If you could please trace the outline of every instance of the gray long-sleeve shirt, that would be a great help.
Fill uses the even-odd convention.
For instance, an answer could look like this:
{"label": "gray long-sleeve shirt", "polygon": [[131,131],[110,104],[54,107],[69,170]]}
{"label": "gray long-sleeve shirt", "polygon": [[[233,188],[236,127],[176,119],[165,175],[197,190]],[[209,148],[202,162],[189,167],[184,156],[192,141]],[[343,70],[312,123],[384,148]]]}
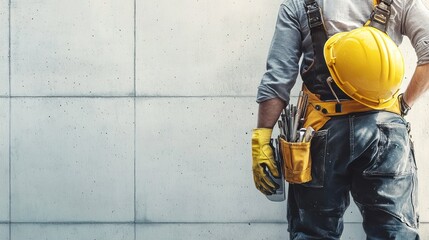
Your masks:
{"label": "gray long-sleeve shirt", "polygon": [[[274,35],[268,55],[267,66],[267,71],[263,76],[258,90],[257,99],[257,103],[277,97],[289,103],[290,96],[290,92],[296,81],[298,74],[308,67],[307,63],[313,58],[312,42],[308,25],[307,18],[304,7],[304,0],[285,0],[281,5],[277,21]],[[394,0],[392,5],[390,18],[387,33],[398,46],[401,43],[404,35],[409,38],[414,48],[417,55],[417,65],[429,63],[429,11],[420,0]],[[363,0],[359,1],[351,0],[316,0],[322,9],[325,26],[329,37],[339,32],[349,31],[362,26],[368,20],[373,8],[373,0]],[[302,55],[303,59],[301,66],[298,64]]]}

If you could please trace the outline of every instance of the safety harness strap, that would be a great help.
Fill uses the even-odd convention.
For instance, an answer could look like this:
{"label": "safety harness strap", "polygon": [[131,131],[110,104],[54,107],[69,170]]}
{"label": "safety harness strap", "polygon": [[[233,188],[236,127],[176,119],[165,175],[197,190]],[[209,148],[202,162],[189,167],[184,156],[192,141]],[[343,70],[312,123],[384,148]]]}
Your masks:
{"label": "safety harness strap", "polygon": [[391,12],[391,5],[393,1],[394,0],[381,0],[375,7],[371,13],[369,26],[374,27],[380,30],[381,31],[385,32],[387,31],[387,27]]}
{"label": "safety harness strap", "polygon": [[[310,36],[312,41],[313,53],[313,57],[312,62],[308,62],[308,68],[303,71],[302,78],[304,83],[309,89],[315,93],[319,94],[324,99],[333,99],[334,97],[326,81],[326,80],[330,75],[329,71],[325,62],[323,53],[324,45],[327,40],[327,35],[323,19],[322,11],[317,1],[315,0],[305,0],[304,7],[307,17],[308,24],[310,32]],[[348,98],[345,94],[341,92],[335,84],[334,89],[338,95],[342,98]]]}
{"label": "safety harness strap", "polygon": [[310,31],[313,46],[314,58],[315,59],[322,62],[322,64],[316,64],[316,67],[322,68],[315,71],[320,71],[329,72],[326,66],[323,61],[324,57],[323,53],[324,45],[327,40],[327,36],[323,20],[321,9],[316,1],[317,0],[305,0],[305,9],[307,14],[308,24]]}

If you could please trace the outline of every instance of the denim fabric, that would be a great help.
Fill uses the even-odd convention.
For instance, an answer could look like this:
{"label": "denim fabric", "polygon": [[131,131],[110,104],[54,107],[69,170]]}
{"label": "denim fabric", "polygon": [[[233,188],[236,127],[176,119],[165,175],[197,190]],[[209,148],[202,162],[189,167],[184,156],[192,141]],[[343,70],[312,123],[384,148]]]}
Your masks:
{"label": "denim fabric", "polygon": [[416,166],[412,145],[408,132],[407,124],[403,118],[394,113],[378,111],[364,113],[352,114],[347,116],[333,117],[317,134],[312,141],[311,152],[313,168],[312,174],[314,178],[311,182],[304,184],[289,184],[288,203],[288,217],[290,237],[292,240],[307,239],[339,239],[343,230],[343,215],[350,202],[349,193],[352,195],[363,216],[363,227],[369,240],[405,239],[409,240],[418,239],[417,189]]}

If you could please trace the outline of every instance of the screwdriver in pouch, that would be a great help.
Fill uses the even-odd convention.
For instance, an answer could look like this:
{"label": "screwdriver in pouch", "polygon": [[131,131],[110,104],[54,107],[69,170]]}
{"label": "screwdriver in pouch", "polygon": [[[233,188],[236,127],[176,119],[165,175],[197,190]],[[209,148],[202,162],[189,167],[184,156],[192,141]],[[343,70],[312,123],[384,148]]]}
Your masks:
{"label": "screwdriver in pouch", "polygon": [[308,100],[308,94],[304,93],[303,92],[303,96],[302,113],[301,114],[300,125],[303,125],[304,124],[307,110]]}
{"label": "screwdriver in pouch", "polygon": [[284,122],[285,123],[284,126],[285,131],[286,135],[286,140],[289,141],[290,137],[289,139],[290,130],[289,132],[290,126],[290,107],[291,106],[287,105],[284,110],[285,119]]}
{"label": "screwdriver in pouch", "polygon": [[286,114],[284,113],[281,114],[282,126],[284,137],[284,139],[287,140],[288,132],[287,121]]}
{"label": "screwdriver in pouch", "polygon": [[306,142],[310,142],[314,134],[315,130],[310,126],[308,127],[307,127],[304,137],[304,141]]}
{"label": "screwdriver in pouch", "polygon": [[285,136],[283,122],[280,120],[278,120],[278,126],[280,130],[280,137],[284,139],[286,139],[286,134]]}
{"label": "screwdriver in pouch", "polygon": [[299,133],[299,137],[297,141],[298,142],[304,142],[305,140],[305,136],[304,138],[306,131],[306,129],[305,128],[301,128],[300,130],[299,128],[298,135]]}

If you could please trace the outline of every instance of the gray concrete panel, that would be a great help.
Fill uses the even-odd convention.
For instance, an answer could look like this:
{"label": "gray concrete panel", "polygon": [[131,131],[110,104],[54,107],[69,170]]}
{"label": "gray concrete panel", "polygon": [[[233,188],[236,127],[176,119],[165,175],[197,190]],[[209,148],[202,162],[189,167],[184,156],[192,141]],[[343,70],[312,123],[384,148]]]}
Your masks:
{"label": "gray concrete panel", "polygon": [[[289,239],[286,224],[138,224],[136,231],[136,240],[215,240],[258,239],[280,239],[285,240]],[[71,224],[12,224],[12,238],[18,240],[37,240],[42,238],[48,240],[64,240],[69,239],[90,240],[94,239],[105,240],[129,240],[133,239],[133,226],[122,224],[118,225],[108,224]],[[353,224],[345,224],[345,228],[341,239],[348,240],[357,240],[366,239],[360,223]],[[420,233],[421,239],[426,239],[429,235],[429,228],[427,223],[420,225]],[[8,225],[0,225],[0,235],[1,239],[8,239]]]}
{"label": "gray concrete panel", "polygon": [[344,215],[344,221],[347,222],[362,222],[362,216],[358,208],[352,198],[352,196],[350,196],[350,205],[346,211]]}
{"label": "gray concrete panel", "polygon": [[133,225],[125,224],[12,224],[11,234],[12,240],[72,240],[124,240],[134,240],[134,229]]}
{"label": "gray concrete panel", "polygon": [[419,232],[422,240],[429,239],[429,223],[427,222],[423,222],[425,223],[421,223],[419,227]]}
{"label": "gray concrete panel", "polygon": [[0,221],[9,221],[9,102],[10,100],[6,98],[0,98]]}
{"label": "gray concrete panel", "polygon": [[250,145],[251,129],[255,126],[257,106],[252,98],[150,98],[137,100],[136,174],[137,220],[144,222],[244,222],[250,221],[267,222],[275,221],[286,222],[286,203],[273,203],[269,201],[255,189],[251,169],[251,149]]}
{"label": "gray concrete panel", "polygon": [[343,233],[341,237],[342,240],[361,240],[366,239],[366,235],[363,230],[362,225],[361,223],[345,223]]}
{"label": "gray concrete panel", "polygon": [[9,51],[9,0],[0,0],[0,96],[5,96],[9,95],[9,57],[8,59]]}
{"label": "gray concrete panel", "polygon": [[408,38],[404,36],[403,41],[399,47],[400,50],[404,59],[405,66],[405,70],[404,77],[401,87],[401,92],[404,92],[410,81],[413,75],[414,71],[416,67],[417,58],[412,46]]}
{"label": "gray concrete panel", "polygon": [[7,224],[0,224],[0,239],[5,240],[10,240],[9,237],[9,225]]}
{"label": "gray concrete panel", "polygon": [[[137,226],[137,236],[136,240],[236,240],[240,239],[253,240],[259,240],[263,239],[270,240],[286,240],[290,239],[287,230],[287,224],[272,224],[269,223],[265,224],[143,224]],[[360,224],[345,224],[345,228],[341,239],[348,240],[360,240],[365,239],[365,235]]]}
{"label": "gray concrete panel", "polygon": [[134,23],[134,0],[119,0],[109,1],[97,0],[93,1],[79,0],[74,1],[62,0],[35,1],[25,0],[23,1],[13,1],[12,10],[12,27],[11,31],[12,57],[11,71],[12,75],[12,95],[24,96],[103,95],[109,96],[114,95],[128,96],[133,94],[134,80]]}
{"label": "gray concrete panel", "polygon": [[213,1],[202,1],[184,0],[172,7],[171,1],[165,0],[157,1],[137,1],[137,80],[137,95],[189,96],[214,95],[251,96],[255,95],[257,86],[264,72],[267,55],[274,29],[277,15],[281,1],[268,1],[264,0],[248,1],[231,1],[227,0]]}
{"label": "gray concrete panel", "polygon": [[147,224],[137,225],[136,240],[233,240],[244,239],[248,240],[275,239],[288,239],[287,226],[286,224],[270,224],[265,224]]}
{"label": "gray concrete panel", "polygon": [[11,142],[12,174],[12,221],[19,221],[116,221],[134,221],[133,201],[134,193],[133,183],[134,151],[133,99],[128,98],[18,98],[12,100],[12,138]]}

